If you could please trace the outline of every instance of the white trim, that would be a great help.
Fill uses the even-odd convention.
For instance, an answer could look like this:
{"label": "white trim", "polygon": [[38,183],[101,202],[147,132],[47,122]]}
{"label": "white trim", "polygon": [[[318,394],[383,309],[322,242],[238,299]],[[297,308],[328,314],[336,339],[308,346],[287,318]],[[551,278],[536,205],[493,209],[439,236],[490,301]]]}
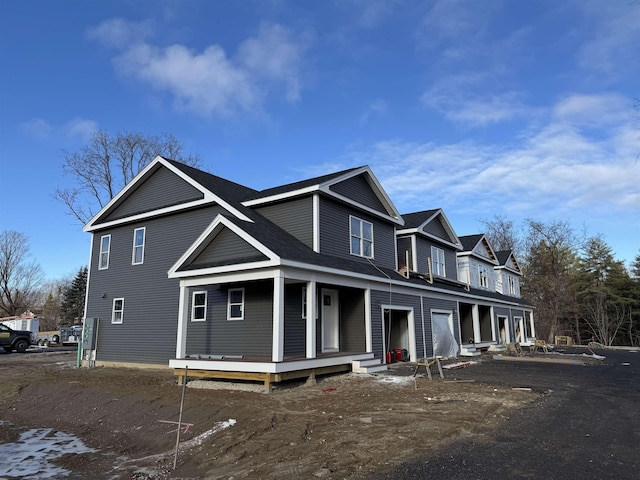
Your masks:
{"label": "white trim", "polygon": [[417,360],[415,328],[414,308],[405,305],[387,304],[380,305],[382,314],[383,332],[383,356],[389,347],[386,344],[386,326],[384,318],[384,314],[385,310],[389,310],[390,313],[389,318],[391,321],[391,311],[403,311],[407,313],[408,342],[409,349],[408,347],[410,362],[416,362]]}
{"label": "white trim", "polygon": [[240,362],[229,360],[203,360],[183,358],[173,359],[169,360],[169,367],[183,370],[187,365],[190,370],[216,370],[259,373],[280,373],[336,365],[348,364],[355,360],[365,360],[374,358],[373,353],[359,353],[361,354],[342,355],[317,358],[286,362],[252,362],[246,361]]}
{"label": "white trim", "polygon": [[[146,242],[146,227],[140,227],[134,229],[133,237],[132,260],[132,265],[139,265],[144,263],[145,248]],[[142,245],[136,245],[136,232],[141,230],[143,231],[142,241]],[[135,261],[136,257],[136,248],[141,248],[142,252],[141,261],[137,262]]]}
{"label": "white trim", "polygon": [[272,344],[272,362],[282,362],[284,359],[284,335],[285,297],[284,278],[279,271],[277,272],[273,279],[273,299]]}
{"label": "white trim", "polygon": [[[334,288],[322,288],[320,294],[321,338],[321,348],[322,352],[338,352],[340,349],[340,340],[339,291]],[[331,297],[331,305],[327,306],[331,313],[331,323],[329,326],[326,322],[324,299],[325,295]],[[329,328],[331,329],[331,337],[336,339],[335,340],[336,345],[325,345],[325,335]]]}
{"label": "white trim", "polygon": [[[142,170],[111,200],[86,224],[83,230],[87,232],[108,227],[132,222],[137,220],[146,219],[173,212],[207,204],[216,203],[236,217],[242,220],[252,222],[252,220],[220,197],[203,186],[159,155]],[[159,168],[159,165],[163,166],[175,174],[198,190],[203,194],[203,199],[198,200],[159,209],[153,211],[127,217],[109,222],[96,224],[97,220],[105,214],[113,207],[119,203],[121,199],[127,195],[139,182],[144,181],[146,175],[153,170]]]}
{"label": "white trim", "polygon": [[[375,258],[374,224],[373,223],[363,219],[354,215],[349,215],[349,248],[350,254],[358,257],[371,259]],[[364,238],[364,228],[365,224],[370,225],[371,239]],[[359,241],[359,253],[355,253],[353,250],[353,245],[352,241],[356,237]],[[359,223],[359,231],[355,236],[352,228],[354,219]],[[370,242],[370,255],[365,255],[364,250],[365,242]]]}
{"label": "white trim", "polygon": [[[122,324],[124,319],[124,317],[125,299],[123,297],[113,298],[112,307],[111,320],[111,324]],[[121,308],[120,310],[116,310],[116,304],[117,300],[122,302]],[[115,321],[116,313],[117,312],[121,313],[120,314],[120,319],[119,321]]]}
{"label": "white trim", "polygon": [[372,334],[371,311],[371,288],[365,288],[364,290],[365,324],[365,330],[366,342],[365,346],[367,352],[372,352],[373,345]]}
{"label": "white trim", "polygon": [[317,285],[316,281],[312,279],[307,282],[306,289],[307,294],[306,301],[306,305],[307,309],[305,326],[306,330],[306,358],[316,358],[317,354],[316,347],[317,338],[316,331],[317,319],[318,315],[317,308]]}
{"label": "white trim", "polygon": [[320,199],[318,194],[313,195],[313,248],[314,252],[319,253],[320,251]]}
{"label": "white trim", "polygon": [[[93,245],[95,234],[91,232],[90,247],[89,258],[87,272],[87,280],[85,288],[85,299],[89,298],[89,288],[91,276],[92,269],[93,249]],[[85,319],[87,318],[88,304],[89,302],[85,301],[84,307],[83,318]]]}
{"label": "white trim", "polygon": [[[98,270],[106,270],[109,268],[110,260],[111,235],[110,234],[100,236],[100,244],[98,260]],[[104,267],[102,264],[102,256],[104,252],[102,251],[103,245],[103,239],[108,238],[108,244],[106,252],[106,264]]]}
{"label": "white trim", "polygon": [[246,201],[242,202],[242,206],[250,207],[279,201],[303,195],[310,193],[319,191],[321,185],[317,184],[311,186],[278,194]]}
{"label": "white trim", "polygon": [[[196,290],[191,293],[191,311],[190,322],[205,322],[207,318],[207,312],[208,292],[205,290]],[[204,305],[196,305],[195,300],[196,295],[201,295],[204,294]],[[204,313],[202,318],[195,318],[195,309],[204,307]]]}
{"label": "white trim", "polygon": [[[219,213],[198,238],[171,267],[168,272],[168,278],[180,278],[210,274],[223,273],[227,271],[236,271],[247,267],[254,268],[261,268],[278,265],[277,261],[279,257],[273,252],[267,248],[258,240],[248,234],[240,227]],[[223,227],[226,227],[264,255],[270,260],[244,264],[238,264],[194,270],[182,271],[178,271],[182,266],[202,252],[206,247],[211,239],[215,237]]]}
{"label": "white trim", "polygon": [[[454,248],[458,250],[462,250],[462,246],[460,241],[451,224],[442,209],[437,209],[430,217],[418,226],[414,228],[404,229],[399,231],[398,234],[408,234],[419,233],[425,236]],[[431,222],[438,216],[442,216],[445,223],[444,228],[450,238],[449,240],[443,239],[424,230],[425,225]]]}
{"label": "white trim", "polygon": [[[227,321],[240,321],[244,320],[245,306],[246,301],[245,296],[245,290],[244,286],[239,288],[229,288],[227,292]],[[238,292],[238,291],[242,293],[242,302],[231,302],[231,296],[232,292]],[[241,311],[241,316],[237,317],[232,316],[232,306],[236,305],[240,305]]]}
{"label": "white trim", "polygon": [[176,358],[183,358],[186,354],[187,323],[188,313],[188,300],[189,290],[181,281],[180,288],[179,301],[177,337],[176,346]]}

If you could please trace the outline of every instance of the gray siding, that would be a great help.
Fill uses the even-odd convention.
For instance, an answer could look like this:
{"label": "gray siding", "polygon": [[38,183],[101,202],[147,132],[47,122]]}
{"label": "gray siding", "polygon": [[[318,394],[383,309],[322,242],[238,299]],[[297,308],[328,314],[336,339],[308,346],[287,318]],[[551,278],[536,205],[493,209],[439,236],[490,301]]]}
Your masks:
{"label": "gray siding", "polygon": [[417,252],[417,264],[419,273],[428,273],[429,269],[429,258],[431,258],[431,247],[436,246],[444,251],[445,259],[445,270],[446,278],[454,280],[457,280],[458,275],[457,270],[457,260],[456,251],[452,248],[438,243],[422,236],[418,236],[416,244]]}
{"label": "gray siding", "polygon": [[395,269],[395,232],[394,225],[376,217],[366,214],[327,198],[321,196],[320,203],[320,253],[367,262],[366,258],[350,254],[349,216],[352,215],[373,224],[374,244],[374,257],[373,261],[376,265]]}
{"label": "gray siding", "polygon": [[383,204],[380,200],[363,174],[361,174],[331,186],[329,189],[356,202],[380,212],[389,215]]}
{"label": "gray siding", "polygon": [[439,214],[437,217],[432,220],[432,221],[425,225],[423,229],[425,232],[435,236],[449,242],[453,241],[452,240],[442,224],[441,217]]}
{"label": "gray siding", "polygon": [[340,313],[340,337],[341,351],[352,352],[366,352],[365,312],[364,295],[362,290],[349,288],[341,288],[339,291]]}
{"label": "gray siding", "polygon": [[313,248],[313,198],[310,196],[259,208],[257,210],[260,214],[286,231],[299,240],[306,244],[309,248]]}
{"label": "gray siding", "polygon": [[267,257],[236,234],[225,226],[204,250],[194,260],[190,266],[226,263],[243,263],[249,260],[262,259],[266,259]]}
{"label": "gray siding", "polygon": [[[94,234],[93,239],[93,257],[91,261],[87,305],[87,316],[100,318],[97,354],[97,360],[104,361],[167,364],[168,360],[175,357],[179,291],[178,280],[166,278],[168,270],[211,222],[216,215],[223,210],[219,207],[210,207],[116,227]],[[139,227],[146,227],[144,263],[140,265],[132,265],[133,231]],[[97,265],[100,239],[103,234],[111,234],[111,250],[109,268],[105,270],[98,270]],[[123,324],[111,324],[113,298],[125,298]]]}
{"label": "gray siding", "polygon": [[[187,354],[266,356],[271,357],[272,347],[273,289],[273,282],[269,280],[235,285],[229,285],[218,290],[214,288],[208,290],[208,303],[207,320],[203,322],[189,322],[187,332]],[[245,287],[245,308],[243,320],[227,320],[227,302],[228,288],[240,288]],[[196,288],[192,290],[202,290]]]}
{"label": "gray siding", "polygon": [[302,289],[305,285],[299,284],[285,286],[285,309],[284,332],[285,339],[284,348],[284,356],[305,356],[306,352],[306,321],[302,317]]}
{"label": "gray siding", "polygon": [[122,218],[139,213],[146,212],[203,198],[203,194],[195,188],[164,167],[162,167],[155,172],[130,194],[123,203],[110,212],[106,218],[99,221],[109,221]]}

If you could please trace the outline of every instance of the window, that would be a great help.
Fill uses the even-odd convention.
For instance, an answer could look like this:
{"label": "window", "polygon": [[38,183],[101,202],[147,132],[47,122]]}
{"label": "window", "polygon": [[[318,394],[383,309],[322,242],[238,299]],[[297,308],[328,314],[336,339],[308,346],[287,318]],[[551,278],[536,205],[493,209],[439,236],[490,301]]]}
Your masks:
{"label": "window", "polygon": [[115,298],[113,301],[112,317],[111,324],[119,324],[123,323],[124,303],[124,298]]}
{"label": "window", "polygon": [[351,249],[351,254],[373,259],[373,227],[372,223],[350,216],[350,227]]}
{"label": "window", "polygon": [[133,243],[132,262],[135,265],[143,263],[144,259],[145,232],[145,227],[134,229]]}
{"label": "window", "polygon": [[239,289],[229,289],[228,294],[228,320],[244,320],[244,288]]}
{"label": "window", "polygon": [[484,288],[488,288],[488,272],[486,267],[482,265],[478,266],[479,279],[479,283],[480,287]]}
{"label": "window", "polygon": [[515,279],[513,276],[509,275],[508,278],[508,283],[509,293],[512,295],[516,295],[516,284]]}
{"label": "window", "polygon": [[445,267],[445,263],[444,250],[438,247],[432,246],[431,249],[432,269],[432,273],[439,276],[444,277],[446,276]]}
{"label": "window", "polygon": [[106,235],[101,237],[100,245],[99,264],[98,269],[108,269],[109,265],[110,249],[110,245],[111,235]]}
{"label": "window", "polygon": [[206,321],[207,291],[197,291],[193,292],[192,301],[192,308],[191,321]]}

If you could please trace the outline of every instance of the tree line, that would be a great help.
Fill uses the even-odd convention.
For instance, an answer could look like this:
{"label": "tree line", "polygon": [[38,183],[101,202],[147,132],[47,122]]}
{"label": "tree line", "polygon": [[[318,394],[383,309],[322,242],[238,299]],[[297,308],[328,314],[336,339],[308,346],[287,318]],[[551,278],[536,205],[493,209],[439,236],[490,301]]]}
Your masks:
{"label": "tree line", "polygon": [[588,237],[575,231],[566,221],[555,221],[543,222],[527,218],[520,227],[504,217],[496,216],[489,220],[483,220],[488,239],[497,250],[512,250],[522,266],[521,293],[524,298],[533,303],[537,337],[553,343],[557,335],[570,336],[576,344],[596,342],[606,346],[617,345],[640,346],[640,250],[627,269],[623,261],[617,259],[602,235]]}

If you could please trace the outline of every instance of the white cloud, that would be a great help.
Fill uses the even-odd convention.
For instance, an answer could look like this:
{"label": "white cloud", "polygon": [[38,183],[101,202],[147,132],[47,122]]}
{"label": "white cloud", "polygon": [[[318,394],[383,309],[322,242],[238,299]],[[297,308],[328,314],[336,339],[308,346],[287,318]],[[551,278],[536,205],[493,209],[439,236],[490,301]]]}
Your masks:
{"label": "white cloud", "polygon": [[214,44],[198,51],[179,44],[163,47],[144,41],[151,33],[146,22],[137,23],[120,20],[110,20],[91,30],[91,37],[109,45],[118,47],[121,51],[113,60],[114,67],[119,73],[152,87],[156,92],[169,95],[176,109],[206,116],[211,114],[227,116],[243,112],[259,112],[272,91],[283,87],[285,100],[292,102],[299,100],[301,87],[301,67],[308,40],[294,35],[292,31],[278,24],[262,23],[256,36],[248,38],[239,44],[236,55],[228,55],[220,45]]}
{"label": "white cloud", "polygon": [[60,125],[54,125],[41,118],[32,119],[21,124],[22,129],[30,136],[34,137],[40,140],[56,136],[75,137],[79,137],[83,140],[87,140],[93,132],[99,128],[98,123],[93,120],[76,117],[65,123]]}
{"label": "white cloud", "polygon": [[149,21],[136,22],[119,18],[103,21],[98,25],[87,30],[87,37],[98,41],[105,46],[120,49],[124,49],[131,45],[140,43],[151,36],[153,32],[152,23]]}
{"label": "white cloud", "polygon": [[22,130],[30,136],[39,139],[43,139],[48,137],[53,134],[54,128],[45,120],[40,118],[36,118],[25,122],[22,122],[21,125]]}
{"label": "white cloud", "polygon": [[72,137],[79,137],[84,140],[88,140],[93,132],[99,129],[99,126],[97,122],[93,120],[80,118],[74,118],[66,124],[63,128],[67,136]]}
{"label": "white cloud", "polygon": [[[353,152],[345,157],[349,164],[369,164],[400,209],[404,212],[438,207],[453,208],[458,212],[474,212],[481,217],[483,212],[536,217],[540,215],[564,218],[585,214],[603,217],[636,213],[640,205],[640,191],[638,184],[640,165],[634,160],[638,150],[638,136],[628,115],[624,116],[623,99],[609,94],[600,95],[567,97],[554,107],[546,125],[519,139],[520,143],[507,146],[485,145],[469,142],[448,145],[412,143],[397,141],[380,142],[368,150]],[[591,124],[588,133],[582,131],[581,109],[586,106],[599,106],[591,109],[593,115],[604,115],[609,121],[599,125],[597,132]]]}

